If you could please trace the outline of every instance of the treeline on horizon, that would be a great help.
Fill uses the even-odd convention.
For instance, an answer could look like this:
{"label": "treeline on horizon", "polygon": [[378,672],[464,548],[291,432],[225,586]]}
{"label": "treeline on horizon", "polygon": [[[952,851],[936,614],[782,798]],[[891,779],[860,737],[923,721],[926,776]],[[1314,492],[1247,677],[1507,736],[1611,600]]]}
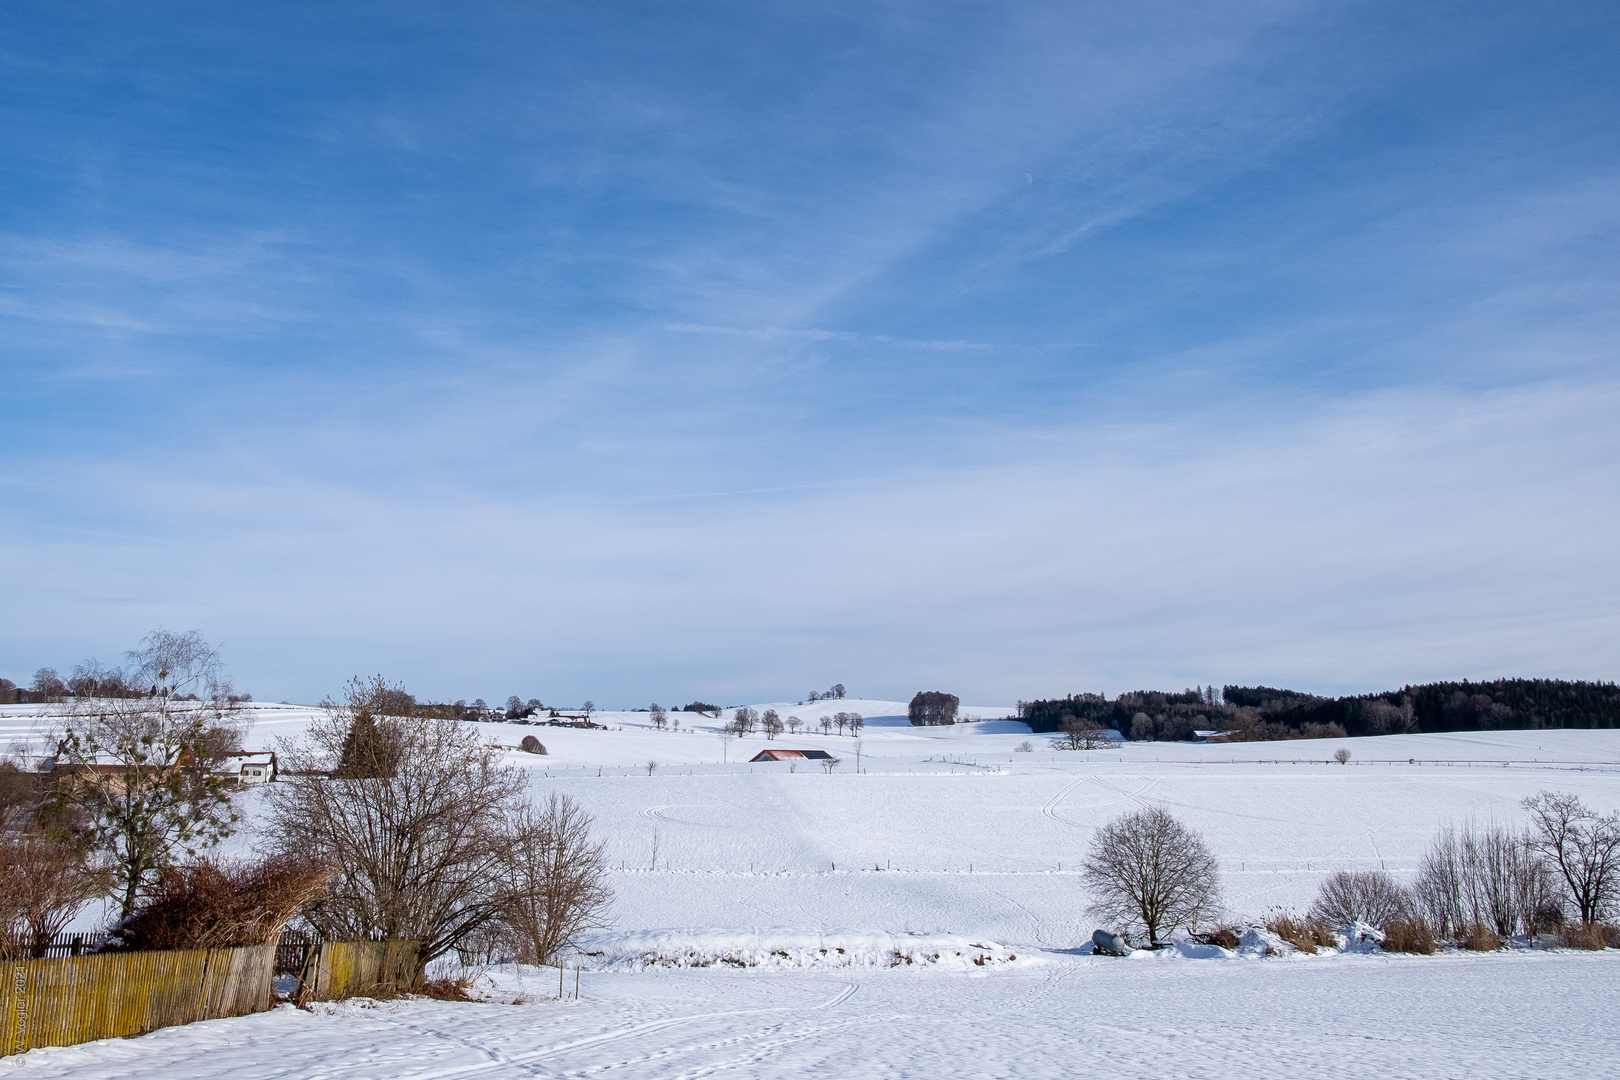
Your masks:
{"label": "treeline on horizon", "polygon": [[1408,733],[1540,729],[1620,728],[1620,687],[1614,683],[1537,679],[1503,679],[1485,682],[1438,682],[1371,694],[1334,698],[1267,686],[1190,688],[1181,692],[1143,691],[1123,693],[1111,701],[1101,694],[1078,694],[1059,699],[1019,702],[1018,715],[1037,733],[1062,731],[1066,722],[1089,721],[1117,730],[1128,740],[1178,741],[1192,738],[1195,730],[1229,731],[1232,741],[1346,737]]}

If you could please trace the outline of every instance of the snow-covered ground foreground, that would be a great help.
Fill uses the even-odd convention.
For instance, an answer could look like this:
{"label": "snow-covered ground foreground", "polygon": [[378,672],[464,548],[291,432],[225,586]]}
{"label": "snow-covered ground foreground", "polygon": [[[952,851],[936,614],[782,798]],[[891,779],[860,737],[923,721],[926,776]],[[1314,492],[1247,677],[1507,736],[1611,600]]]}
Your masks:
{"label": "snow-covered ground foreground", "polygon": [[1522,953],[1485,956],[1398,957],[1362,956],[1257,961],[1117,960],[1047,955],[1045,962],[983,974],[911,969],[777,973],[713,970],[586,974],[579,1002],[555,1002],[555,974],[532,974],[527,1004],[449,1004],[425,1001],[340,1004],[309,1014],[286,1006],[261,1016],[196,1024],[137,1039],[33,1051],[13,1062],[34,1078],[178,1080],[341,1077],[347,1080],[552,1077],[689,1078],[704,1076],[898,1078],[1099,1076],[1111,1078],[1216,1077],[1478,1077],[1591,1078],[1614,1074],[1620,1029],[1612,1004],[1620,990],[1620,963],[1603,954]]}

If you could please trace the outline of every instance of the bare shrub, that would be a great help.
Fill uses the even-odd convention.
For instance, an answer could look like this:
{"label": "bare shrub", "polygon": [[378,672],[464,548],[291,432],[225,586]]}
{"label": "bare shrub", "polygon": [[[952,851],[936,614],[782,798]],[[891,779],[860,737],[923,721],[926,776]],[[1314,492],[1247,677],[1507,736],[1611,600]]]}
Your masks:
{"label": "bare shrub", "polygon": [[1385,870],[1352,872],[1337,871],[1322,882],[1310,911],[1311,917],[1337,928],[1358,921],[1381,928],[1387,923],[1404,915],[1409,904],[1405,891]]}
{"label": "bare shrub", "polygon": [[1024,740],[1014,747],[1014,752],[1033,753],[1033,743],[1029,740]]}
{"label": "bare shrub", "polygon": [[1438,942],[1426,919],[1421,916],[1410,917],[1393,919],[1382,927],[1385,937],[1382,945],[1383,951],[1393,953],[1432,954],[1438,949]]}
{"label": "bare shrub", "polygon": [[0,833],[0,960],[43,956],[50,940],[64,929],[86,904],[104,894],[111,882],[111,873],[87,863],[84,850],[74,844],[61,842],[38,831]]}
{"label": "bare shrub", "polygon": [[230,864],[206,860],[184,865],[164,867],[154,887],[133,915],[122,922],[114,937],[124,949],[143,950],[207,949],[272,944],[295,914],[321,894],[328,872],[325,868],[294,856],[283,855],[246,863]]}
{"label": "bare shrub", "polygon": [[1479,952],[1497,951],[1502,948],[1502,939],[1493,928],[1483,923],[1475,923],[1468,927],[1459,938],[1459,946],[1464,949]]}
{"label": "bare shrub", "polygon": [[1322,920],[1309,916],[1301,917],[1278,911],[1266,921],[1265,927],[1306,954],[1316,954],[1318,947],[1333,947],[1336,943],[1330,927]]}
{"label": "bare shrub", "polygon": [[1522,802],[1533,817],[1532,844],[1561,873],[1570,903],[1583,923],[1598,922],[1611,911],[1620,897],[1620,814],[1600,815],[1587,807],[1576,796],[1543,791]]}
{"label": "bare shrub", "polygon": [[1179,926],[1192,930],[1215,907],[1219,900],[1218,864],[1201,837],[1160,808],[1153,807],[1124,815],[1096,830],[1086,858],[1084,878],[1095,899],[1091,910],[1107,918],[1144,929],[1151,944]]}
{"label": "bare shrub", "polygon": [[1333,760],[1342,765],[1348,763],[1351,759],[1351,752],[1346,748],[1342,747],[1334,751]]}
{"label": "bare shrub", "polygon": [[542,810],[526,806],[515,813],[509,827],[510,847],[502,868],[498,918],[523,963],[550,964],[559,952],[586,930],[600,927],[611,895],[606,883],[607,868],[603,845],[590,838],[591,818],[567,796],[553,793]]}

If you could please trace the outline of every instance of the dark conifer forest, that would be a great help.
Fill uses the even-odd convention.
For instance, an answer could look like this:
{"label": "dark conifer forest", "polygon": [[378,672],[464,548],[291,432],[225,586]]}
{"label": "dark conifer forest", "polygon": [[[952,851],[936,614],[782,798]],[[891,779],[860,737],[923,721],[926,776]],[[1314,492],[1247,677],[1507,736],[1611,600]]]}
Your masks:
{"label": "dark conifer forest", "polygon": [[1577,728],[1612,728],[1620,726],[1620,688],[1613,683],[1534,679],[1504,679],[1485,682],[1443,682],[1406,686],[1399,690],[1337,698],[1263,686],[1190,689],[1181,692],[1141,691],[1124,693],[1111,700],[1099,694],[1077,694],[1058,699],[1019,703],[1019,714],[1035,732],[1057,732],[1068,719],[1092,720],[1118,730],[1126,739],[1171,741],[1191,738],[1194,731],[1226,731],[1234,741],[1297,738],[1318,738],[1428,732]]}

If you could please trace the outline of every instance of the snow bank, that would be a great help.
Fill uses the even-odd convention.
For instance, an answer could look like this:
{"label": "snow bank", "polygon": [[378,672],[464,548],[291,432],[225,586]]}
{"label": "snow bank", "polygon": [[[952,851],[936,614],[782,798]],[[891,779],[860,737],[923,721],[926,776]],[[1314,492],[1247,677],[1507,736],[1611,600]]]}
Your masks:
{"label": "snow bank", "polygon": [[1034,962],[992,941],[942,934],[857,931],[790,931],[666,930],[595,935],[580,943],[586,970],[637,970],[650,967],[683,968],[731,967],[736,968],[771,968],[928,967],[968,970]]}

